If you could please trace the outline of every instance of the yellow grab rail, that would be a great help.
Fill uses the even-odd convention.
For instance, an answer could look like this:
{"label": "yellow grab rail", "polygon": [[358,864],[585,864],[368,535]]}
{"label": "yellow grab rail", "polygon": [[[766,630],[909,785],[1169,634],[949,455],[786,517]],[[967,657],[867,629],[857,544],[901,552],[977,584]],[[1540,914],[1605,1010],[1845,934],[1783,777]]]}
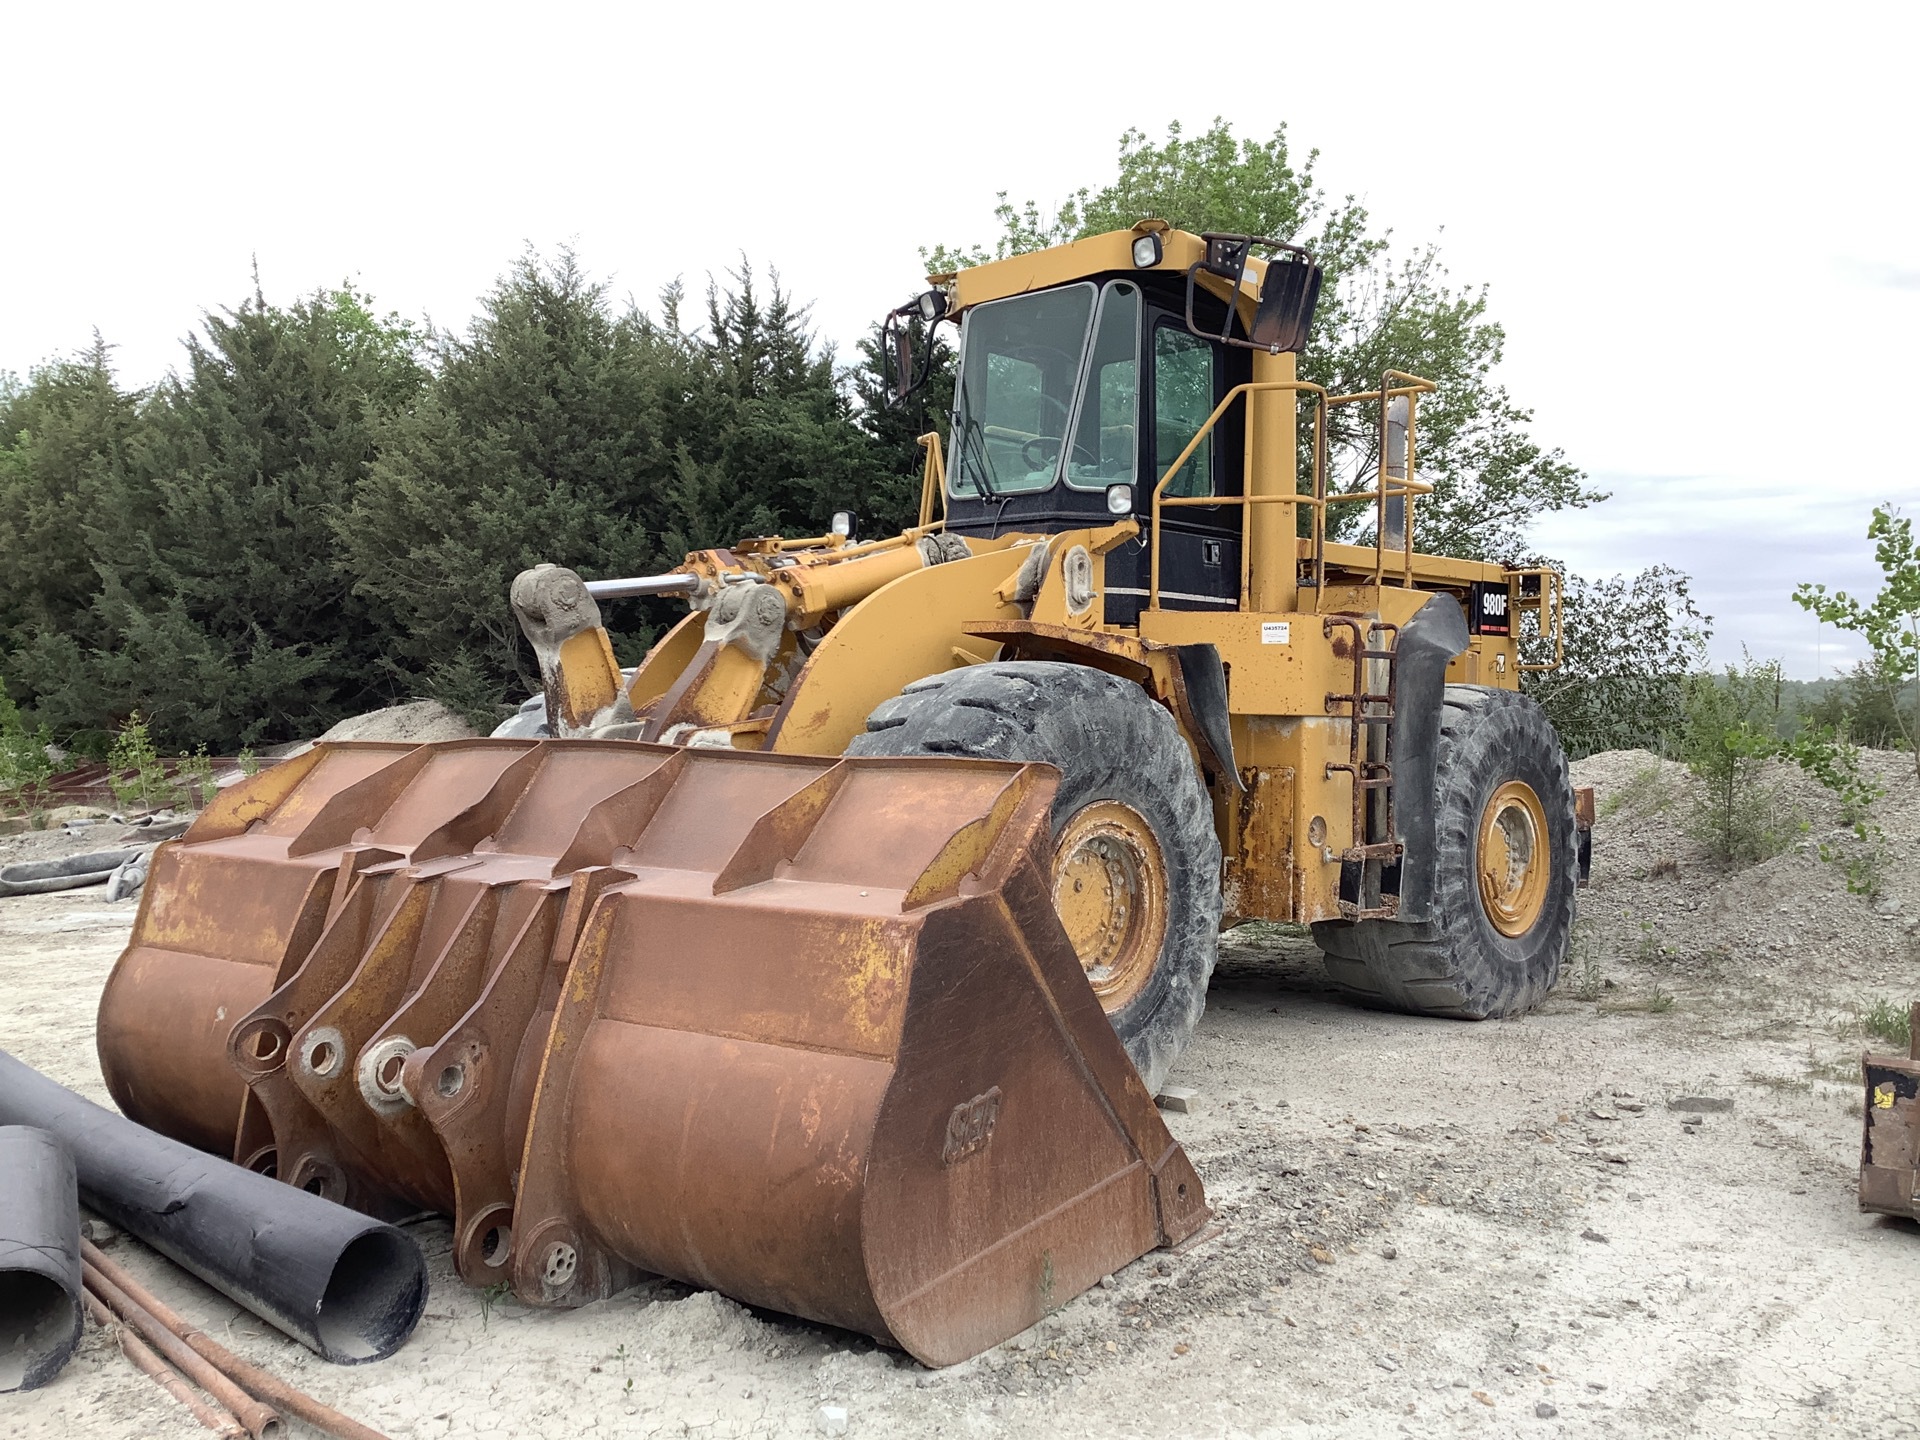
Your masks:
{"label": "yellow grab rail", "polygon": [[[1251,505],[1265,503],[1309,506],[1313,514],[1312,541],[1315,592],[1324,589],[1327,506],[1372,501],[1376,506],[1374,585],[1384,582],[1387,501],[1398,497],[1406,502],[1402,540],[1404,583],[1412,584],[1413,497],[1432,493],[1433,485],[1414,478],[1417,395],[1438,389],[1434,383],[1404,372],[1387,370],[1379,390],[1336,396],[1314,382],[1299,380],[1242,383],[1231,388],[1156,483],[1152,497],[1153,527],[1147,609],[1159,611],[1161,518],[1163,507],[1237,506],[1242,512],[1240,606],[1251,609],[1251,550],[1245,518]],[[1235,402],[1252,393],[1281,391],[1310,393],[1315,401],[1311,491],[1291,494],[1243,494],[1236,496],[1165,496],[1164,490]],[[1378,400],[1381,408],[1376,486],[1371,490],[1330,495],[1326,494],[1327,416],[1332,406]],[[1408,398],[1407,435],[1403,475],[1389,474],[1387,442],[1388,408],[1392,399]],[[1246,413],[1242,491],[1246,491],[1252,478],[1254,450],[1253,406]]]}
{"label": "yellow grab rail", "polygon": [[932,513],[934,495],[939,495],[942,523],[947,517],[947,491],[943,449],[941,439],[936,430],[917,437],[917,443],[926,451],[918,523],[919,528],[925,529],[933,524]]}
{"label": "yellow grab rail", "polygon": [[[1519,581],[1528,576],[1540,577],[1540,590],[1531,607],[1539,615],[1539,629],[1543,640],[1548,635],[1550,624],[1554,659],[1548,662],[1520,663],[1518,667],[1521,671],[1545,672],[1559,669],[1564,663],[1564,610],[1565,588],[1563,573],[1551,567],[1524,567],[1507,570],[1511,580]],[[1515,614],[1522,608],[1521,586],[1515,584]],[[1513,638],[1517,645],[1520,638],[1516,621]]]}
{"label": "yellow grab rail", "polygon": [[[1163,507],[1236,505],[1243,512],[1240,552],[1240,608],[1250,610],[1251,553],[1245,520],[1247,507],[1255,503],[1308,504],[1319,518],[1326,502],[1322,496],[1326,389],[1312,381],[1245,382],[1230,388],[1158,481],[1152,494],[1152,535],[1147,609],[1160,610],[1159,590]],[[1223,496],[1165,496],[1163,491],[1235,401],[1252,392],[1308,392],[1315,397],[1314,493]],[[1249,406],[1244,438],[1243,493],[1251,477],[1253,454],[1252,410]],[[1316,532],[1324,527],[1316,522]]]}
{"label": "yellow grab rail", "polygon": [[[1335,504],[1371,500],[1376,503],[1375,567],[1374,586],[1383,584],[1388,500],[1398,498],[1405,501],[1402,530],[1402,583],[1411,586],[1414,525],[1414,496],[1432,493],[1433,485],[1415,479],[1418,395],[1438,390],[1435,383],[1409,373],[1390,369],[1383,372],[1379,389],[1332,397],[1328,406],[1378,401],[1380,408],[1377,436],[1376,484],[1374,490],[1350,492],[1331,498]],[[1407,399],[1406,446],[1402,476],[1390,475],[1387,439],[1391,401],[1396,398]]]}

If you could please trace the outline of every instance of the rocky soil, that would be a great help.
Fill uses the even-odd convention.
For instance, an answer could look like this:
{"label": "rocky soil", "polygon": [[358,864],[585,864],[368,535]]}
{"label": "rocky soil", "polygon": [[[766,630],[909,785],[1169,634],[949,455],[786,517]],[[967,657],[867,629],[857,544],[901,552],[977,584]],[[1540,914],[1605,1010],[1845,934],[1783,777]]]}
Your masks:
{"label": "rocky soil", "polygon": [[[1281,927],[1245,927],[1229,936],[1197,1039],[1174,1079],[1200,1092],[1191,1112],[1168,1117],[1198,1166],[1223,1228],[1183,1254],[1151,1254],[1014,1340],[961,1366],[933,1373],[870,1342],[670,1284],[650,1285],[577,1313],[536,1312],[465,1288],[452,1276],[442,1222],[414,1227],[432,1259],[433,1294],[418,1334],[396,1357],[374,1367],[330,1368],[125,1239],[115,1253],[228,1344],[395,1437],[787,1435],[860,1435],[1711,1436],[1920,1434],[1920,1367],[1908,1322],[1920,1281],[1920,1226],[1860,1215],[1852,1200],[1860,1122],[1858,1059],[1874,1017],[1920,994],[1920,791],[1903,756],[1871,757],[1889,791],[1876,810],[1886,837],[1878,898],[1847,892],[1833,805],[1794,772],[1780,772],[1782,817],[1804,821],[1802,838],[1777,858],[1728,876],[1710,867],[1688,833],[1686,787],[1677,769],[1637,752],[1594,757],[1575,772],[1601,789],[1594,875],[1563,984],[1539,1013],[1472,1026],[1356,1010],[1328,991],[1310,942]],[[90,891],[0,901],[0,1046],[103,1101],[91,1040],[93,1006],[133,915]],[[0,1398],[0,1432],[10,1436],[189,1437],[205,1433],[92,1332],[74,1363],[46,1390]],[[28,835],[0,847],[57,844]]]}

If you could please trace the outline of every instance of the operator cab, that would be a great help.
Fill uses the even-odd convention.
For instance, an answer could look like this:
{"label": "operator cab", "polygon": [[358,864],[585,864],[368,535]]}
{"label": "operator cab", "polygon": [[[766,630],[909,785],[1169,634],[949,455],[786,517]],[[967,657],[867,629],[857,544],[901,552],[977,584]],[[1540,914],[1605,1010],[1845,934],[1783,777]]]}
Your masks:
{"label": "operator cab", "polygon": [[[1131,514],[1141,520],[1143,535],[1107,555],[1104,620],[1132,625],[1146,602],[1149,565],[1146,540],[1154,487],[1232,387],[1250,379],[1250,353],[1195,333],[1188,327],[1185,289],[1178,274],[1097,277],[976,304],[963,317],[948,460],[948,530],[965,535],[1049,533],[1100,525]],[[1162,605],[1170,609],[1226,610],[1238,606],[1242,509],[1186,506],[1162,512]],[[1168,498],[1242,494],[1244,407],[1235,405],[1200,443],[1164,492]],[[1228,322],[1226,303],[1204,292],[1195,298],[1195,320],[1217,332]]]}

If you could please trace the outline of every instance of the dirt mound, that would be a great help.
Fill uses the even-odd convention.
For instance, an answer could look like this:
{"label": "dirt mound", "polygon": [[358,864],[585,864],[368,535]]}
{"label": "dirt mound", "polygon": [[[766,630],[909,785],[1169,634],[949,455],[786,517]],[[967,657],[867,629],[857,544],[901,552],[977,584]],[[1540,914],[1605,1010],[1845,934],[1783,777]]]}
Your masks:
{"label": "dirt mound", "polygon": [[443,704],[434,700],[418,700],[369,712],[340,721],[318,738],[288,750],[288,757],[302,753],[318,741],[378,741],[416,743],[473,738],[479,733]]}
{"label": "dirt mound", "polygon": [[[1758,778],[1786,847],[1779,854],[1743,868],[1716,864],[1700,839],[1698,788],[1684,766],[1642,750],[1601,753],[1573,764],[1574,783],[1597,788],[1593,883],[1583,898],[1568,986],[1594,988],[1607,961],[1616,960],[1653,975],[1693,976],[1706,983],[1737,976],[1764,989],[1789,977],[1798,988],[1811,978],[1911,988],[1913,963],[1920,958],[1920,877],[1911,860],[1920,844],[1920,790],[1908,755],[1863,751],[1862,769],[1883,791],[1868,817],[1881,833],[1876,859],[1842,819],[1834,795],[1790,762],[1768,762]],[[1856,993],[1835,998],[1842,1009],[1873,997]]]}

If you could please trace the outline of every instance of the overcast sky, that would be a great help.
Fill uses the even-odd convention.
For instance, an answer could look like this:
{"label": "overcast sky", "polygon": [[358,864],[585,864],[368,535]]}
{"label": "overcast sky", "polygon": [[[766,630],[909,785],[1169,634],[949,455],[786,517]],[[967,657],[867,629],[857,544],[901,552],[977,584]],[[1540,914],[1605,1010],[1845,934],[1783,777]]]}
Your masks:
{"label": "overcast sky", "polygon": [[1915,404],[1905,366],[1920,317],[1920,193],[1911,114],[1920,5],[1373,5],[1342,10],[1113,4],[834,5],[34,5],[12,0],[4,16],[7,219],[0,226],[0,369],[19,371],[104,333],[129,384],[163,375],[200,312],[244,297],[255,257],[272,301],[351,277],[387,307],[457,328],[521,247],[572,244],[590,268],[645,304],[676,275],[695,285],[742,253],[774,267],[842,347],[916,282],[919,246],[990,238],[996,191],[1047,203],[1112,176],[1120,132],[1225,117],[1245,136],[1285,125],[1334,193],[1356,193],[1406,246],[1436,237],[1455,280],[1486,284],[1510,339],[1502,375],[1538,428],[1615,497],[1594,511],[1541,524],[1539,544],[1584,573],[1679,565],[1715,619],[1714,656],[1779,655],[1802,678],[1863,652],[1787,599],[1796,580],[1874,587],[1865,526],[1876,501],[1920,511]]}

